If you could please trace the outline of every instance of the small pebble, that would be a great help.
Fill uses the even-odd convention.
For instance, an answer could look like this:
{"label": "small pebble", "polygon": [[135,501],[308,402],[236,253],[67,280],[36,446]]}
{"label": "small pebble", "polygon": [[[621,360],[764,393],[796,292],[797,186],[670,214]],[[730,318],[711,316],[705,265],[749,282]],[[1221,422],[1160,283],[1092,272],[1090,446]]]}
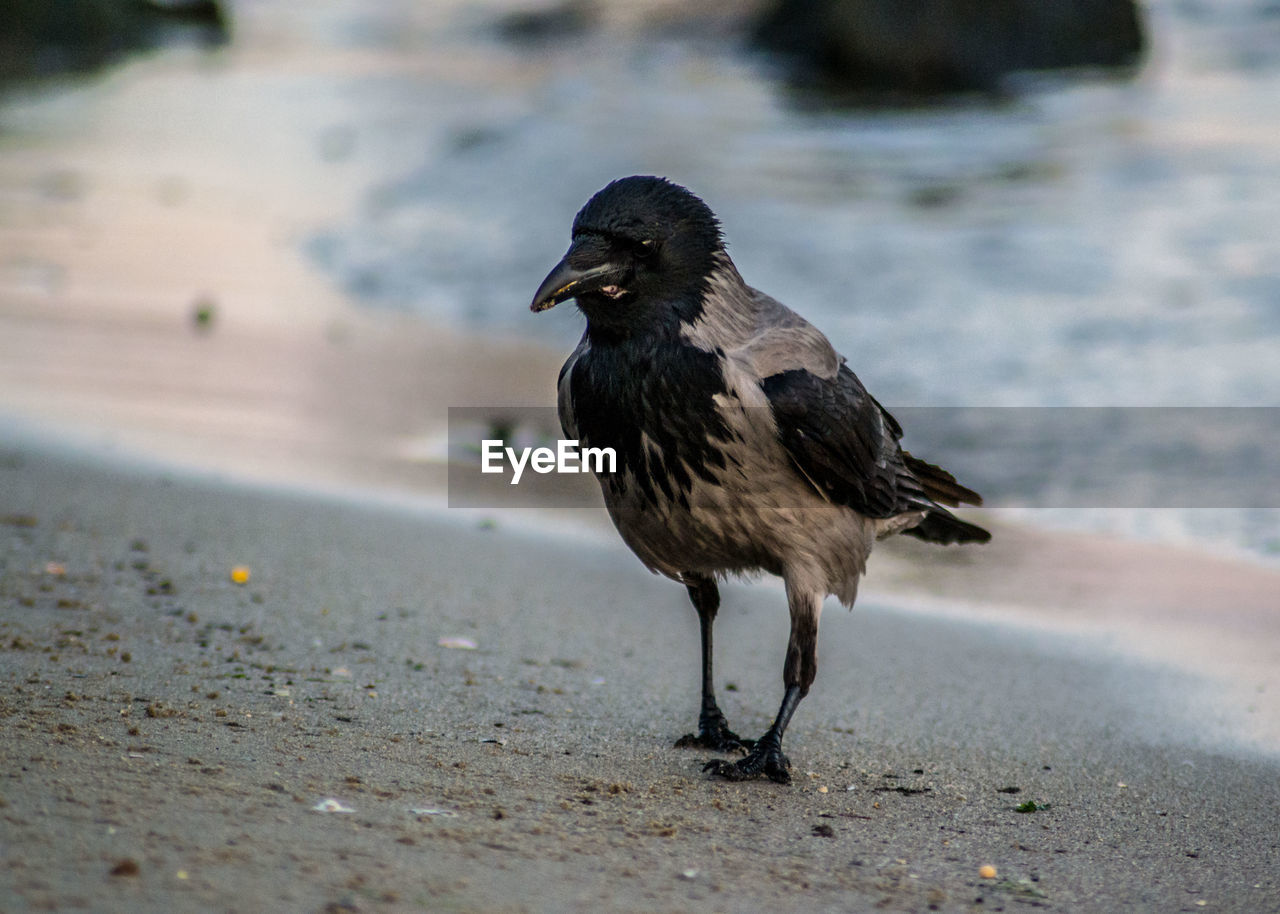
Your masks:
{"label": "small pebble", "polygon": [[978,873],[981,879],[995,879],[997,875],[997,869],[992,865],[988,864],[980,867]]}
{"label": "small pebble", "polygon": [[312,807],[312,811],[331,813],[355,813],[354,809],[333,798],[327,798],[320,801]]}
{"label": "small pebble", "polygon": [[428,817],[436,817],[449,819],[458,818],[458,813],[454,811],[440,808],[410,808],[409,812],[415,816]]}

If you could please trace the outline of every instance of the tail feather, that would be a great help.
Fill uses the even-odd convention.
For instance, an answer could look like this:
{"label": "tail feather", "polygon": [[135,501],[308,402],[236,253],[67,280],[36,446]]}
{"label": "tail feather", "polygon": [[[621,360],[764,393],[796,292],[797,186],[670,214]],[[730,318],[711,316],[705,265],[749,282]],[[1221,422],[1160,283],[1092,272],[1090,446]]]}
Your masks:
{"label": "tail feather", "polygon": [[914,457],[903,450],[902,456],[907,469],[918,479],[929,498],[940,504],[955,507],[961,504],[982,505],[982,499],[979,494],[958,483],[952,474],[937,466]]}
{"label": "tail feather", "polygon": [[981,505],[983,500],[979,494],[957,482],[953,475],[937,466],[916,458],[904,451],[902,455],[906,468],[919,483],[925,494],[937,506],[927,511],[921,523],[902,532],[931,543],[947,544],[971,542],[984,543],[991,539],[990,532],[981,527],[960,519],[941,505],[955,507],[962,504]]}
{"label": "tail feather", "polygon": [[920,523],[913,527],[903,531],[903,535],[911,535],[927,542],[941,544],[953,544],[970,542],[985,543],[991,539],[991,533],[985,529],[974,524],[964,521],[942,508],[928,512]]}

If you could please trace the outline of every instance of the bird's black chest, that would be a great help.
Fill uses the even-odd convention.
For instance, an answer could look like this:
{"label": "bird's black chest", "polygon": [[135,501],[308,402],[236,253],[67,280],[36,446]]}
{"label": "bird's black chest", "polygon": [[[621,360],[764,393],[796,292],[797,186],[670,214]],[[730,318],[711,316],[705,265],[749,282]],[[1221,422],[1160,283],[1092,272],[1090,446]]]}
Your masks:
{"label": "bird's black chest", "polygon": [[688,497],[696,478],[712,482],[729,461],[725,448],[736,437],[727,424],[715,397],[727,394],[722,353],[705,351],[677,339],[645,342],[630,341],[614,345],[594,346],[575,363],[569,379],[569,394],[582,446],[614,448],[618,473],[600,478],[607,495],[634,494],[655,505],[663,500],[688,506]]}

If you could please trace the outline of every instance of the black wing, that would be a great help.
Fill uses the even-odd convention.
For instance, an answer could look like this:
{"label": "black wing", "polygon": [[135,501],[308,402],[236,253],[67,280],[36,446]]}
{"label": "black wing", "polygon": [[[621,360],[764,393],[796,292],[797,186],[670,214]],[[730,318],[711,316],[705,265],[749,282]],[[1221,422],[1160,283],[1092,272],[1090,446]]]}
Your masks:
{"label": "black wing", "polygon": [[925,521],[912,534],[935,542],[985,541],[990,535],[979,527],[960,521],[938,504],[982,503],[978,494],[960,485],[948,472],[911,456],[899,447],[902,429],[895,419],[869,394],[853,372],[842,364],[835,378],[827,379],[802,369],[784,371],[765,378],[760,384],[770,403],[780,439],[801,474],[828,499],[872,518],[885,518],[915,511],[926,511]]}
{"label": "black wing", "polygon": [[898,442],[902,432],[896,421],[872,398],[851,370],[842,364],[835,379],[826,379],[802,369],[784,371],[766,378],[760,384],[771,406],[781,441],[801,473],[828,499],[871,517],[884,518],[926,507],[911,496],[923,496],[923,490],[906,469]]}

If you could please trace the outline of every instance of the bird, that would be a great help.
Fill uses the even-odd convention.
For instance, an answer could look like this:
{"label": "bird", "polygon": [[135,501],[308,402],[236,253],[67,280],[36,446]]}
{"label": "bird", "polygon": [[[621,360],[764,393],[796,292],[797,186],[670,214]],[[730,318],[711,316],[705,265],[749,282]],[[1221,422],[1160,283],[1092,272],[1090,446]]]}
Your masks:
{"label": "bird", "polygon": [[[708,776],[736,781],[766,778],[785,785],[791,778],[782,740],[793,715],[815,681],[819,616],[828,595],[851,609],[874,541],[899,532],[938,544],[987,542],[991,533],[947,510],[960,504],[981,505],[981,497],[947,472],[901,449],[901,425],[872,397],[825,335],[790,308],[746,284],[727,252],[720,222],[704,200],[667,178],[638,175],[616,179],[592,196],[573,219],[570,248],[538,287],[530,307],[537,314],[571,298],[587,321],[583,335],[558,374],[556,403],[564,434],[584,447],[613,448],[613,472],[596,472],[606,509],[621,538],[647,568],[684,586],[698,616],[701,646],[701,702],[697,729],[675,743],[737,757],[712,759],[703,766]],[[716,700],[713,678],[713,626],[720,604],[719,584],[729,578],[764,574],[782,577],[791,618],[783,671],[783,698],[772,724],[758,740],[739,737],[730,727]]]}

